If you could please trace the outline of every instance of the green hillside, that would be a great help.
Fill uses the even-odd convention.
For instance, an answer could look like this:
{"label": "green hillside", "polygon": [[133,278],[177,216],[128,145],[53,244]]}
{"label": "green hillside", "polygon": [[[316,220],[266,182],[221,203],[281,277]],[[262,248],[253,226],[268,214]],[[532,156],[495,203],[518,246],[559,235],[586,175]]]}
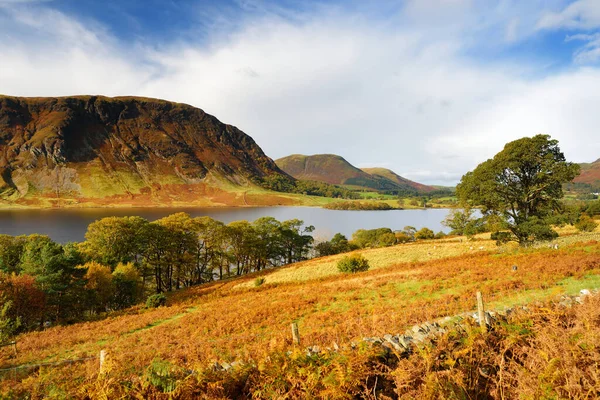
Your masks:
{"label": "green hillside", "polygon": [[411,192],[432,192],[435,188],[408,180],[396,174],[392,171],[383,168],[359,169],[340,156],[331,154],[320,154],[310,156],[295,154],[274,161],[280,169],[297,179],[319,181],[333,184],[350,186],[355,188],[382,191]]}

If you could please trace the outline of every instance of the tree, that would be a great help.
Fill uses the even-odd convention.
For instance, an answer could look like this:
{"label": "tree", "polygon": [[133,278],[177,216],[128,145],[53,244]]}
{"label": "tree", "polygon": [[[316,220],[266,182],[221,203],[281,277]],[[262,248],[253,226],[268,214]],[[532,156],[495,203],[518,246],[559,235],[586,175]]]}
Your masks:
{"label": "tree", "polygon": [[368,261],[365,257],[360,254],[354,254],[352,255],[343,257],[337,264],[338,270],[343,273],[354,273],[366,271],[370,268]]}
{"label": "tree", "polygon": [[5,311],[5,315],[14,321],[20,320],[20,327],[19,331],[31,329],[39,327],[46,308],[46,300],[44,292],[36,286],[34,277],[24,274],[20,275],[12,274],[7,274],[0,272],[0,305],[3,301],[11,303],[11,306]]}
{"label": "tree", "polygon": [[575,226],[579,231],[584,232],[592,232],[597,228],[598,224],[590,217],[586,215],[585,215],[580,218],[580,219],[575,225]]}
{"label": "tree", "polygon": [[316,251],[317,256],[319,257],[343,253],[350,251],[354,248],[349,242],[345,235],[340,233],[336,233],[330,241],[325,241],[318,244],[314,246]]}
{"label": "tree", "polygon": [[9,273],[20,273],[20,261],[26,240],[26,236],[19,236],[15,237],[2,234],[4,235],[0,235],[0,270]]}
{"label": "tree", "polygon": [[7,301],[0,299],[0,319],[0,344],[9,341],[17,332],[21,324],[20,319],[11,317],[10,313],[12,306],[12,301],[9,300]]}
{"label": "tree", "polygon": [[118,264],[112,274],[113,278],[114,292],[114,296],[112,300],[112,307],[115,309],[121,309],[126,308],[134,304],[141,299],[143,292],[140,275],[136,267],[131,262],[126,264]]}
{"label": "tree", "polygon": [[490,159],[482,163],[474,170],[465,174],[457,188],[457,196],[464,207],[481,206],[483,215],[496,215],[502,218],[511,234],[512,239],[523,245],[535,240],[548,240],[557,235],[550,227],[548,218],[562,207],[558,201],[563,195],[562,185],[574,179],[579,173],[579,165],[567,162],[558,145],[558,141],[550,139],[549,135],[537,135],[531,138],[523,138],[506,144],[503,150]]}
{"label": "tree", "polygon": [[390,228],[377,228],[368,230],[360,229],[353,233],[351,242],[360,248],[375,248],[393,246],[396,242],[396,236]]}
{"label": "tree", "polygon": [[468,230],[469,224],[473,222],[476,218],[473,216],[474,210],[468,207],[461,209],[454,209],[450,211],[450,212],[442,222],[442,226],[443,225],[451,229],[451,234],[456,235],[463,235]]}
{"label": "tree", "polygon": [[426,227],[424,227],[415,233],[415,239],[419,240],[423,240],[434,239],[435,237],[435,233],[430,229]]}
{"label": "tree", "polygon": [[148,223],[146,219],[136,216],[131,217],[109,217],[101,219],[90,224],[85,235],[86,241],[82,244],[81,249],[91,259],[100,263],[114,267],[120,262],[129,262],[136,261],[143,245],[142,238],[142,232]]}
{"label": "tree", "polygon": [[292,219],[281,222],[280,236],[282,245],[282,249],[284,257],[284,262],[287,264],[300,261],[307,259],[311,247],[314,240],[310,233],[314,231],[314,226],[310,225],[303,228],[304,221],[297,219]]}
{"label": "tree", "polygon": [[107,311],[114,295],[115,291],[113,280],[110,267],[94,262],[90,262],[78,267],[86,271],[84,278],[86,280],[85,289],[86,289],[88,310],[92,313],[99,313]]}
{"label": "tree", "polygon": [[57,321],[77,318],[80,314],[83,305],[82,298],[84,294],[85,270],[76,267],[83,264],[83,258],[76,245],[71,243],[64,245],[57,244],[48,237],[40,235],[30,235],[27,239],[21,259],[22,273],[34,276],[38,287],[46,294],[48,309],[51,313],[48,317]]}

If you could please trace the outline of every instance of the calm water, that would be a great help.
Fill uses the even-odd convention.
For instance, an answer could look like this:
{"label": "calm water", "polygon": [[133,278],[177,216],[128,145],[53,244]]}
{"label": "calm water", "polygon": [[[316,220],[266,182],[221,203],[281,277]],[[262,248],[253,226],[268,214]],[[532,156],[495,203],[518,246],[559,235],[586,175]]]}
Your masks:
{"label": "calm water", "polygon": [[315,226],[314,238],[329,239],[338,231],[350,238],[353,232],[359,229],[368,229],[386,227],[396,230],[408,225],[420,228],[427,227],[435,231],[448,230],[440,224],[450,210],[446,209],[372,211],[343,211],[306,207],[258,207],[256,208],[163,208],[109,209],[105,208],[91,209],[37,210],[0,210],[0,233],[14,235],[38,233],[47,235],[57,242],[82,241],[88,225],[98,219],[110,216],[126,216],[137,215],[152,221],[177,212],[186,212],[193,216],[208,216],[226,223],[237,220],[247,220],[251,221],[264,216],[271,216],[279,220],[284,220],[296,218],[303,220],[306,224]]}

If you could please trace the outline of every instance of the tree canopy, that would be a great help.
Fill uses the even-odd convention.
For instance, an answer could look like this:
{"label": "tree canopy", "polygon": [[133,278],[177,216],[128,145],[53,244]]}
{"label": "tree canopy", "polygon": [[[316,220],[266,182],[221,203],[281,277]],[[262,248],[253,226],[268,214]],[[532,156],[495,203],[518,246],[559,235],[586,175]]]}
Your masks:
{"label": "tree canopy", "polygon": [[549,225],[548,217],[560,209],[559,199],[563,197],[562,185],[574,179],[579,173],[579,165],[566,161],[564,154],[560,151],[557,140],[550,139],[549,135],[537,135],[516,140],[505,145],[504,149],[492,158],[478,165],[476,169],[464,175],[457,189],[457,195],[462,204],[469,207],[480,206],[484,216],[496,215],[502,218],[511,234],[510,238],[524,244],[537,240],[551,239],[557,235]]}

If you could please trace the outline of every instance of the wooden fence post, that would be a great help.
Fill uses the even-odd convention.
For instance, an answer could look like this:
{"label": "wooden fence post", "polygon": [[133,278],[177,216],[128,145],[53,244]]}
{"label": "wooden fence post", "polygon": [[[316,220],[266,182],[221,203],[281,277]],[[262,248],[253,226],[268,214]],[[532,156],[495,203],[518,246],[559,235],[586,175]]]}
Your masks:
{"label": "wooden fence post", "polygon": [[293,343],[296,345],[300,345],[300,339],[298,326],[296,322],[295,322],[291,324]]}
{"label": "wooden fence post", "polygon": [[105,372],[105,365],[107,354],[106,350],[102,350],[100,351],[99,362],[99,373],[102,374]]}
{"label": "wooden fence post", "polygon": [[483,332],[486,333],[487,331],[486,319],[484,306],[483,299],[481,292],[478,291],[476,294],[477,298],[477,302],[478,314],[479,324]]}
{"label": "wooden fence post", "polygon": [[17,356],[17,344],[16,339],[13,343],[13,347],[15,359]]}

